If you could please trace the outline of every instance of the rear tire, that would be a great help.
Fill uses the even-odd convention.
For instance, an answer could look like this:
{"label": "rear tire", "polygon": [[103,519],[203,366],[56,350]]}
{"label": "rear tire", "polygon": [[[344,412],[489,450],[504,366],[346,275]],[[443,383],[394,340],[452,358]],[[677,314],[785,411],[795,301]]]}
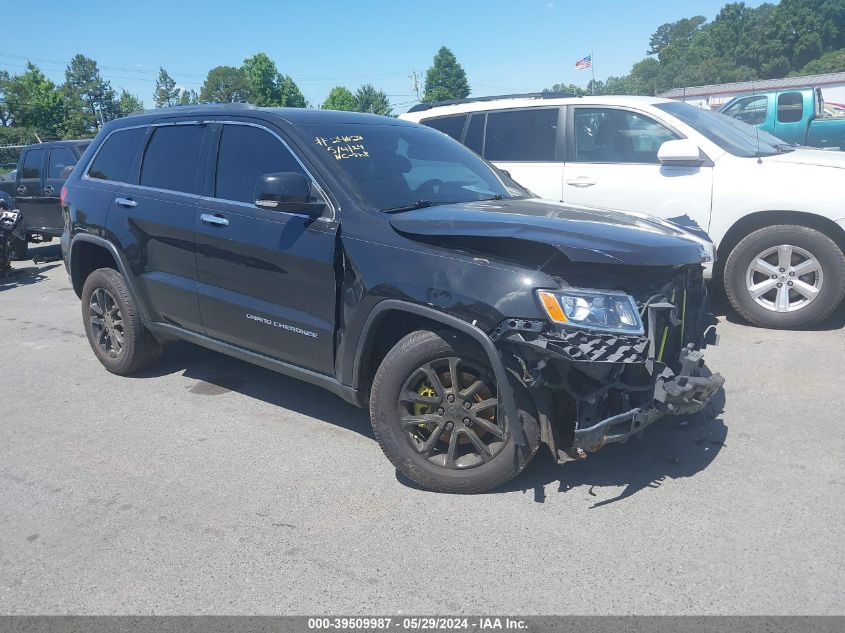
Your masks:
{"label": "rear tire", "polygon": [[162,350],[161,344],[142,325],[137,308],[128,291],[124,280],[120,273],[110,268],[100,268],[91,273],[85,281],[81,297],[83,321],[87,337],[95,356],[109,372],[120,375],[129,375],[137,372],[158,360]]}
{"label": "rear tire", "polygon": [[725,265],[724,278],[727,297],[738,314],[751,323],[762,327],[787,329],[810,327],[827,318],[837,307],[845,295],[845,256],[835,242],[818,230],[796,225],[777,225],[760,229],[745,237],[730,253]]}
{"label": "rear tire", "polygon": [[[496,488],[518,475],[533,458],[540,444],[538,417],[531,398],[526,389],[515,377],[510,380],[523,426],[524,446],[517,446],[496,403],[495,380],[485,353],[467,340],[451,332],[416,331],[401,339],[384,358],[373,381],[370,403],[370,416],[375,436],[385,454],[402,474],[429,490],[454,493],[476,493]],[[451,376],[457,376],[457,388],[453,388]]]}

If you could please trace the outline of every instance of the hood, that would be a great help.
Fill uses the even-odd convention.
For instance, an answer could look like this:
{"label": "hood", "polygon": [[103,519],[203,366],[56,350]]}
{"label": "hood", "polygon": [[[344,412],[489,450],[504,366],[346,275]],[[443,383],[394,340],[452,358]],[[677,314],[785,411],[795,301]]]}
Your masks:
{"label": "hood", "polygon": [[845,152],[830,150],[825,150],[804,148],[800,148],[793,151],[780,154],[767,158],[768,161],[793,164],[830,167],[842,169],[845,169]]}
{"label": "hood", "polygon": [[558,249],[572,262],[658,266],[700,264],[705,260],[707,252],[700,240],[673,226],[659,220],[636,214],[582,207],[573,207],[541,199],[513,199],[451,204],[410,211],[390,216],[389,222],[395,230],[410,238],[417,236],[436,243],[436,237],[501,238],[544,244]]}

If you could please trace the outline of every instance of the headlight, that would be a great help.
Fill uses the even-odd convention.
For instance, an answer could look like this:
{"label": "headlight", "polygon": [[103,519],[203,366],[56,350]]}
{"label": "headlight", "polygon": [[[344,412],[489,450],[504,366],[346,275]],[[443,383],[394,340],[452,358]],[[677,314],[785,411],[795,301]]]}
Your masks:
{"label": "headlight", "polygon": [[553,322],[569,327],[633,335],[644,335],[644,328],[635,301],[631,296],[623,293],[567,288],[556,291],[538,291],[538,296],[547,315]]}

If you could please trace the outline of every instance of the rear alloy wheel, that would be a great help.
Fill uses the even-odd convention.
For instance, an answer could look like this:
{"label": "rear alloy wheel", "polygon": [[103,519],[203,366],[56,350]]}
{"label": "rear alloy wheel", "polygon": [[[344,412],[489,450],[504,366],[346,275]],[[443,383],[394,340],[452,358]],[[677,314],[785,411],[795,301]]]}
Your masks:
{"label": "rear alloy wheel", "polygon": [[82,308],[84,327],[91,347],[98,359],[108,371],[120,375],[128,375],[136,372],[157,360],[162,350],[160,343],[143,327],[136,307],[119,272],[108,268],[101,268],[91,273],[85,281],[82,293]]}
{"label": "rear alloy wheel", "polygon": [[470,493],[491,489],[513,478],[527,465],[539,446],[539,431],[531,400],[524,387],[516,379],[512,381],[525,435],[525,446],[517,446],[503,414],[499,409],[497,383],[488,362],[476,347],[454,334],[419,331],[404,337],[385,357],[374,379],[370,403],[371,419],[375,435],[386,455],[404,475],[428,489],[447,492]]}
{"label": "rear alloy wheel", "polygon": [[725,268],[725,287],[730,302],[740,315],[756,325],[774,328],[794,328],[811,326],[826,318],[836,309],[845,294],[845,257],[837,245],[825,235],[808,227],[779,225],[761,229],[744,238],[729,255]]}

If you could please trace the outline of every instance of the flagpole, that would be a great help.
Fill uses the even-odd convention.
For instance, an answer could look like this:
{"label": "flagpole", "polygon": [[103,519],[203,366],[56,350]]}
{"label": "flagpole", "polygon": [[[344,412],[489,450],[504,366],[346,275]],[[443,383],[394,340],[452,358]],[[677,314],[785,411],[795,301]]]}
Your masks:
{"label": "flagpole", "polygon": [[591,88],[591,92],[594,97],[595,93],[595,87],[594,58],[592,50],[590,54],[591,69],[592,77]]}

